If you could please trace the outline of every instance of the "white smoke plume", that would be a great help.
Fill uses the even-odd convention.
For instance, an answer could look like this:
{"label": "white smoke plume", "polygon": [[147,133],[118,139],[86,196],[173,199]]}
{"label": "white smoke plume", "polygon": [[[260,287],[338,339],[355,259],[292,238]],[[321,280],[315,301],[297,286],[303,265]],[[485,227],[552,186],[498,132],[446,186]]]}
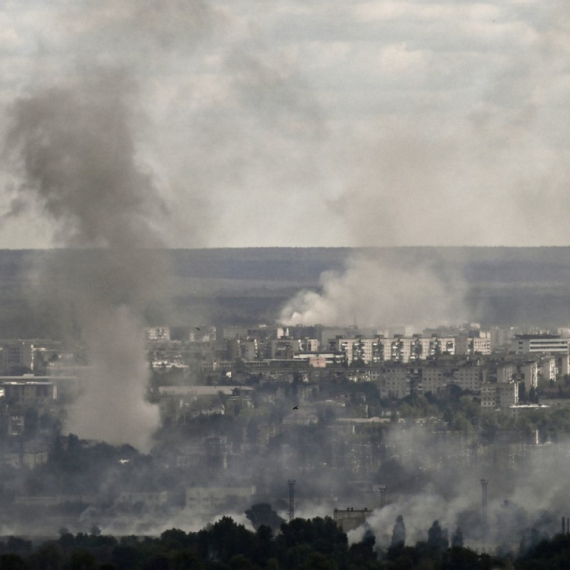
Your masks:
{"label": "white smoke plume", "polygon": [[[426,481],[417,491],[387,489],[387,505],[373,510],[366,524],[349,533],[349,539],[354,542],[361,540],[368,526],[373,530],[379,548],[389,548],[393,526],[398,515],[403,515],[406,528],[406,545],[413,546],[416,542],[427,540],[427,530],[436,519],[448,530],[450,537],[457,527],[462,529],[466,546],[490,552],[501,546],[517,551],[519,542],[524,533],[534,527],[541,535],[552,536],[560,531],[560,516],[566,516],[570,507],[565,482],[557,475],[568,471],[570,458],[568,442],[563,440],[555,444],[506,446],[480,447],[475,453],[460,438],[446,437],[439,440],[418,425],[389,433],[388,440],[408,478],[421,477]],[[483,521],[481,479],[486,479],[488,486],[488,501],[485,525]]]}
{"label": "white smoke plume", "polygon": [[463,289],[461,281],[457,280],[451,283],[443,275],[439,275],[429,266],[404,266],[380,260],[373,255],[359,254],[348,259],[346,271],[342,274],[326,273],[321,276],[321,292],[302,291],[289,301],[281,311],[280,322],[289,325],[352,325],[355,321],[361,326],[371,327],[380,325],[437,323],[462,318],[462,299]]}

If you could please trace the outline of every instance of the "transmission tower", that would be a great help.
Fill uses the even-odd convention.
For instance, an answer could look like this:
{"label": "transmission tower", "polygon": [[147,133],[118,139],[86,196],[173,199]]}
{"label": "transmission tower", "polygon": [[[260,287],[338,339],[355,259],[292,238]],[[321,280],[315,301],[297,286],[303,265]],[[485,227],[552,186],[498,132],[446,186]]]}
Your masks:
{"label": "transmission tower", "polygon": [[374,485],[373,488],[373,492],[378,493],[380,496],[380,508],[384,508],[386,504],[386,494],[387,486],[385,485]]}

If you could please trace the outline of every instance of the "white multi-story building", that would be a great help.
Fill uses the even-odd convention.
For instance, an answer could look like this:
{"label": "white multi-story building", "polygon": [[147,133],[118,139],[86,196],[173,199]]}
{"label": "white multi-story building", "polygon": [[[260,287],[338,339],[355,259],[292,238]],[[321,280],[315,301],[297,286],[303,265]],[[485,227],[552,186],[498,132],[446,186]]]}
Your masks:
{"label": "white multi-story building", "polygon": [[518,354],[537,353],[559,353],[568,354],[570,339],[561,337],[557,335],[549,335],[544,334],[540,335],[518,335],[511,341],[511,351]]}
{"label": "white multi-story building", "polygon": [[157,326],[155,327],[150,327],[146,328],[146,340],[156,342],[161,341],[171,341],[171,336],[170,327],[166,326]]}
{"label": "white multi-story building", "polygon": [[377,364],[385,362],[394,362],[403,363],[414,362],[444,355],[455,355],[455,337],[423,337],[417,334],[411,337],[396,336],[392,337],[385,337],[379,336],[371,338],[360,337],[355,339],[339,338],[335,339],[333,350],[345,352],[348,364],[357,361],[367,364]]}
{"label": "white multi-story building", "polygon": [[557,360],[554,356],[550,356],[541,358],[538,365],[538,376],[540,380],[547,381],[556,381],[558,373]]}
{"label": "white multi-story building", "polygon": [[467,334],[462,334],[456,337],[456,354],[466,354],[473,355],[478,354],[483,355],[487,355],[491,354],[491,336],[490,332],[476,330],[478,331],[471,331]]}
{"label": "white multi-story building", "polygon": [[503,350],[508,349],[511,345],[511,343],[514,338],[516,334],[516,329],[513,327],[493,327],[490,329],[491,349],[492,351]]}
{"label": "white multi-story building", "polygon": [[367,364],[374,364],[386,361],[386,344],[383,339],[379,337],[369,338],[360,337],[355,339],[337,338],[336,343],[335,350],[346,354],[346,359],[349,364],[355,361],[361,362]]}

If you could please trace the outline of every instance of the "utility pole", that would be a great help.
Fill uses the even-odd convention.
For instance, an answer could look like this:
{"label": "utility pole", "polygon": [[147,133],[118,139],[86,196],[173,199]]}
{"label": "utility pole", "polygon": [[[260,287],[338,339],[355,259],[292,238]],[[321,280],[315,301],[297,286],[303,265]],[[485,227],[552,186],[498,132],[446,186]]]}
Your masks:
{"label": "utility pole", "polygon": [[487,527],[487,487],[488,483],[486,479],[481,479],[482,493],[482,522],[485,528]]}
{"label": "utility pole", "polygon": [[296,480],[288,480],[289,494],[289,521],[293,521],[295,514],[295,488]]}
{"label": "utility pole", "polygon": [[375,487],[374,485],[374,490],[379,493],[380,497],[380,508],[384,508],[386,503],[386,494],[387,486],[385,485],[376,485]]}

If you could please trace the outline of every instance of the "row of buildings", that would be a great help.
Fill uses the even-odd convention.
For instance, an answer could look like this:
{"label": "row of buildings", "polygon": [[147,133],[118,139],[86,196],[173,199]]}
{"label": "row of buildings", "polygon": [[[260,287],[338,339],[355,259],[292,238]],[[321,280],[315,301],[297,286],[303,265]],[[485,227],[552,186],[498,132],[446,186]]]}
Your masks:
{"label": "row of buildings", "polygon": [[190,360],[204,370],[227,368],[237,361],[255,368],[288,362],[308,365],[317,368],[337,365],[354,366],[394,363],[407,364],[455,356],[486,356],[498,353],[532,354],[537,353],[563,354],[568,352],[570,338],[551,334],[518,334],[513,327],[483,330],[476,324],[469,324],[462,327],[452,328],[426,329],[421,333],[411,334],[404,328],[401,333],[353,327],[282,327],[278,326],[240,327],[195,327],[174,339],[170,327],[153,327],[146,330],[149,349],[153,354],[152,364],[155,369],[186,368]]}
{"label": "row of buildings", "polygon": [[554,381],[569,373],[569,354],[554,355],[550,354],[528,355],[508,355],[500,357],[480,357],[473,359],[451,358],[421,365],[411,364],[394,364],[361,370],[359,379],[374,381],[378,383],[382,397],[402,398],[413,392],[438,394],[453,385],[464,390],[477,392],[487,385],[501,385],[516,384],[517,388],[522,384],[526,393],[537,388],[539,381]]}

